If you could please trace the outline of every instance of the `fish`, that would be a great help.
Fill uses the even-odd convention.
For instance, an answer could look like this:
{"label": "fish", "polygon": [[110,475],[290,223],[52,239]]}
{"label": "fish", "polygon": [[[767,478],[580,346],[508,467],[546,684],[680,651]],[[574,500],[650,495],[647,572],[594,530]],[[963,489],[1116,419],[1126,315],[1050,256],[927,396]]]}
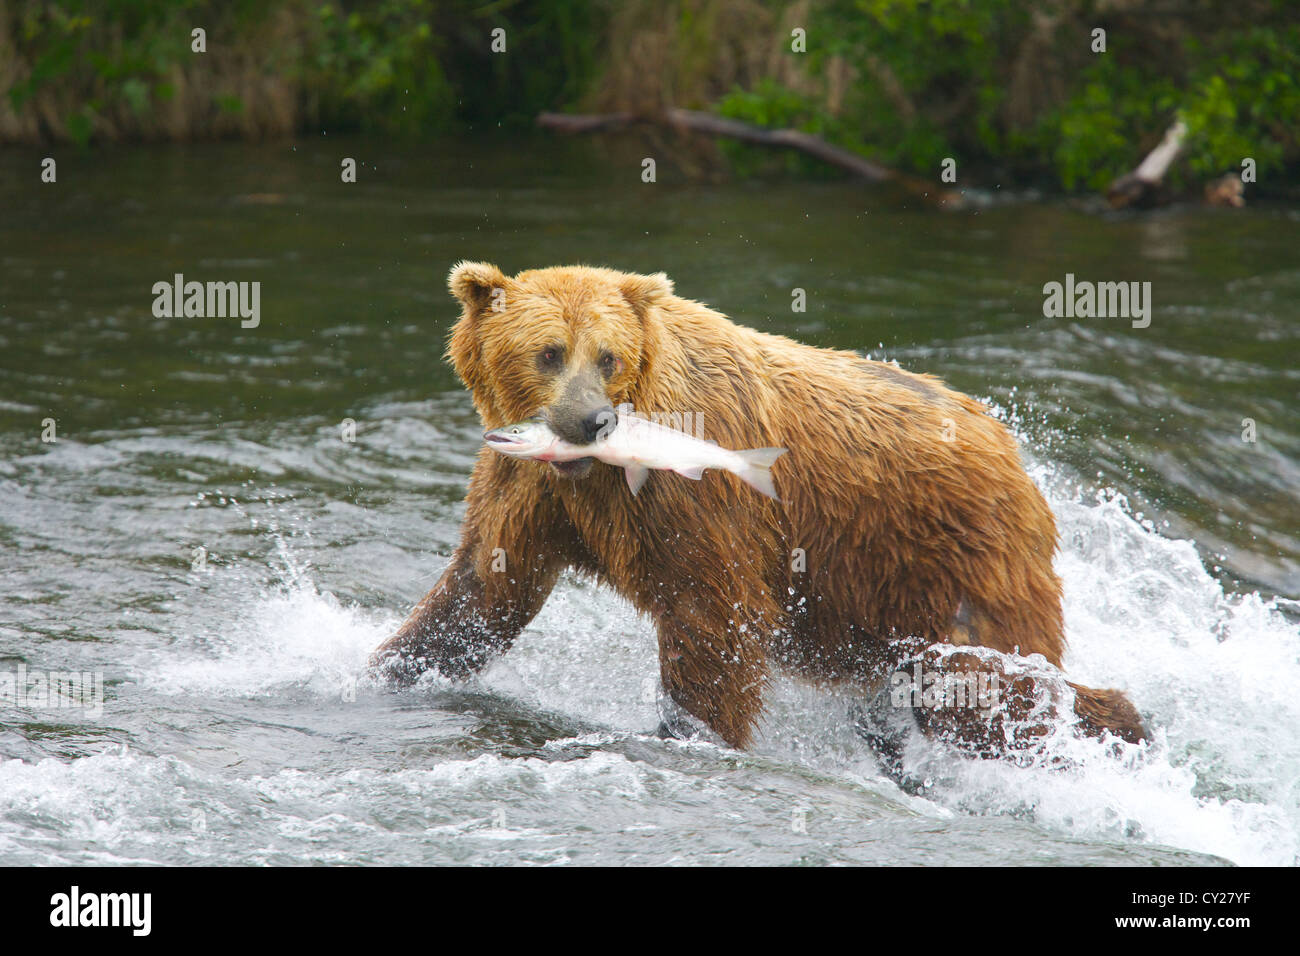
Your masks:
{"label": "fish", "polygon": [[784,448],[761,448],[730,450],[635,414],[621,413],[614,428],[587,445],[572,444],[555,433],[544,417],[536,417],[485,432],[483,438],[488,447],[510,457],[548,462],[568,462],[590,457],[623,469],[627,484],[633,496],[637,495],[652,470],[669,470],[692,480],[700,480],[705,470],[710,468],[728,471],[762,494],[779,501],[770,470],[776,460],[788,450]]}

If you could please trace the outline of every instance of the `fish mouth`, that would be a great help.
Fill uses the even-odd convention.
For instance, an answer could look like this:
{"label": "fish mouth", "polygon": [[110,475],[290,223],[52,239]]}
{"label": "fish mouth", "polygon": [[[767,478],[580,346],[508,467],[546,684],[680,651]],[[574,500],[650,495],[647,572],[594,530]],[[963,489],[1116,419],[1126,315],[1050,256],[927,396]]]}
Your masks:
{"label": "fish mouth", "polygon": [[485,441],[491,443],[510,443],[512,439],[507,436],[492,432],[488,432],[483,435]]}
{"label": "fish mouth", "polygon": [[582,478],[588,474],[595,462],[594,457],[585,457],[565,462],[551,461],[550,465],[559,475],[572,479]]}

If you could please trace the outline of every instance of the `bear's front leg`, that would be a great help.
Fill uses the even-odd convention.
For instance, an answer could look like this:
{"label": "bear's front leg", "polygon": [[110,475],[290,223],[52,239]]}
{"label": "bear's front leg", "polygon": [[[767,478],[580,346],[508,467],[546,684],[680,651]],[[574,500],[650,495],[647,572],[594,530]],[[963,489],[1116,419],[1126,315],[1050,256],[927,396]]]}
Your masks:
{"label": "bear's front leg", "polygon": [[510,594],[477,571],[477,556],[472,548],[459,547],[441,578],[413,610],[397,632],[373,653],[369,665],[381,674],[400,683],[410,683],[430,667],[448,677],[460,680],[480,670],[490,659],[508,649],[513,640],[541,606],[554,583],[554,575],[520,574],[524,586],[511,588]]}
{"label": "bear's front leg", "polygon": [[486,450],[476,465],[470,484],[460,543],[440,580],[412,611],[397,633],[374,652],[369,665],[382,675],[399,682],[411,682],[430,667],[453,679],[462,679],[480,670],[495,656],[506,651],[544,603],[564,566],[583,562],[571,524],[540,480],[537,464],[514,462]]}
{"label": "bear's front leg", "polygon": [[755,621],[743,622],[742,612],[721,599],[713,607],[689,598],[657,618],[661,679],[665,691],[674,702],[710,728],[730,746],[743,750],[751,741],[762,706],[762,695],[768,672],[766,656]]}

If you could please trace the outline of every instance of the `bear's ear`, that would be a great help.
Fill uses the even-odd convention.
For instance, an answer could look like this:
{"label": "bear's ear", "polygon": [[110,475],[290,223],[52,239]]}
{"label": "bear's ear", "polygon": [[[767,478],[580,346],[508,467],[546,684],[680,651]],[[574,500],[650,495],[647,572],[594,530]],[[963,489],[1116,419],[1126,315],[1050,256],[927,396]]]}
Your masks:
{"label": "bear's ear", "polygon": [[673,283],[663,272],[650,275],[642,275],[630,274],[624,277],[620,283],[620,291],[627,300],[639,314],[660,299],[669,296],[673,293]]}
{"label": "bear's ear", "polygon": [[488,303],[496,291],[505,289],[508,280],[498,267],[492,264],[480,262],[460,261],[450,272],[448,283],[451,291],[471,312],[480,310]]}
{"label": "bear's ear", "polygon": [[490,384],[483,366],[479,341],[478,317],[491,301],[496,290],[504,289],[508,280],[495,265],[485,263],[462,261],[453,268],[449,276],[449,286],[452,292],[464,305],[464,313],[452,328],[446,353],[458,375],[470,390],[481,415],[485,417],[491,412],[492,400]]}

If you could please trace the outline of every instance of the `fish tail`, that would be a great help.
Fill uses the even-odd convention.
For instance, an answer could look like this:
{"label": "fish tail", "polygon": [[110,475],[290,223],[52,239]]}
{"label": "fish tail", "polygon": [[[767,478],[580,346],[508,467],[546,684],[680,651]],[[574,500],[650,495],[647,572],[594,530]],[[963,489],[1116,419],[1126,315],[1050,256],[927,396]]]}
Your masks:
{"label": "fish tail", "polygon": [[736,451],[744,464],[737,476],[761,493],[775,500],[779,500],[770,471],[773,463],[788,450],[784,448],[759,448]]}

